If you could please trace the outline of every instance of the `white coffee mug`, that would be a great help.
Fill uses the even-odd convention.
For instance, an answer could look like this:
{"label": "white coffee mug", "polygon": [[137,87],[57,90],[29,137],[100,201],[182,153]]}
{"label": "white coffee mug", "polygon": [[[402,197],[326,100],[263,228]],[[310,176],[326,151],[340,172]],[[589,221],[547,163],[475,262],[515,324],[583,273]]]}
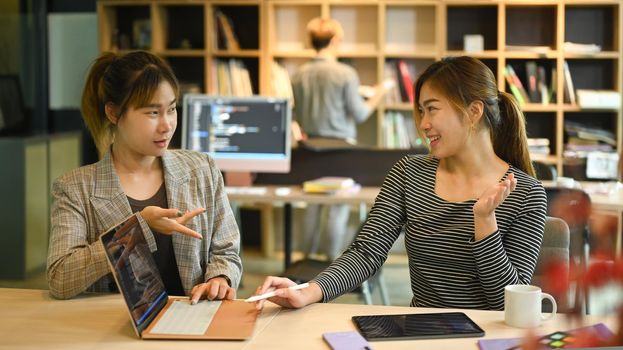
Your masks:
{"label": "white coffee mug", "polygon": [[[553,297],[549,294],[543,293],[539,287],[530,285],[509,285],[505,287],[505,323],[514,327],[526,328],[537,327],[544,321],[551,319],[557,313],[557,304]],[[550,315],[546,316],[542,314],[542,299],[548,299],[552,304],[552,311]]]}

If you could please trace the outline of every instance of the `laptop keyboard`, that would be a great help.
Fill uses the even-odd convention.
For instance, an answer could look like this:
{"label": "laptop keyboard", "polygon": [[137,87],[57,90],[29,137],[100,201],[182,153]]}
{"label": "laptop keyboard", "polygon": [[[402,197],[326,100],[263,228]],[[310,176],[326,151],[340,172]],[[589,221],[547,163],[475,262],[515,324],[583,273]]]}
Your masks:
{"label": "laptop keyboard", "polygon": [[204,335],[222,301],[213,301],[201,300],[195,305],[191,305],[189,300],[177,300],[173,302],[162,316],[156,325],[152,329],[150,333],[155,334],[197,335]]}

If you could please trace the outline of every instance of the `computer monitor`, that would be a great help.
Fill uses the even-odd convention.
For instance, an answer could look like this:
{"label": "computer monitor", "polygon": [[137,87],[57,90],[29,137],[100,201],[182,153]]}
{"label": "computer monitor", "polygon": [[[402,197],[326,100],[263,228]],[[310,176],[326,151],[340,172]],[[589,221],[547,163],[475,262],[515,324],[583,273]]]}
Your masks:
{"label": "computer monitor", "polygon": [[261,97],[219,97],[200,94],[185,94],[183,102],[182,138],[182,148],[194,150],[209,154],[215,161],[220,170],[236,172],[290,172],[290,140],[291,108],[289,100],[285,98]]}

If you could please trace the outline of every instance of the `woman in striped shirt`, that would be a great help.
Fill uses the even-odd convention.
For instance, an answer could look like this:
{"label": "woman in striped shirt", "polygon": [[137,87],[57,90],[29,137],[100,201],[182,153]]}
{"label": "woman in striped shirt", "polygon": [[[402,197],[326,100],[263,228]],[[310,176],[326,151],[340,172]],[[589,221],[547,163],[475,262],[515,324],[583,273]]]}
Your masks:
{"label": "woman in striped shirt", "polygon": [[488,309],[502,310],[504,286],[511,284],[529,284],[535,267],[542,239],[546,212],[546,196],[542,185],[535,179],[527,147],[524,117],[512,95],[498,91],[493,72],[478,60],[470,57],[449,57],[433,64],[419,77],[415,85],[416,108],[415,117],[419,135],[429,140],[430,154],[425,156],[406,156],[391,169],[371,210],[368,219],[357,238],[335,262],[311,281],[310,287],[299,290],[286,289],[294,283],[286,278],[268,277],[258,289],[257,294],[276,287],[277,296],[268,299],[284,307],[301,307],[319,301],[327,302],[357,286],[376,272],[384,262],[392,245],[404,228],[413,296],[411,306]]}

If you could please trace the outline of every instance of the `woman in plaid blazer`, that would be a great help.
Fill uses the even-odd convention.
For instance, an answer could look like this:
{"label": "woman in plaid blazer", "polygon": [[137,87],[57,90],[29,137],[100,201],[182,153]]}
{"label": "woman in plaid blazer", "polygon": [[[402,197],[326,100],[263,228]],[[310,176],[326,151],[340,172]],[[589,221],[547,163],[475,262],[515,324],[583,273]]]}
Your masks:
{"label": "woman in plaid blazer", "polygon": [[194,299],[233,299],[240,279],[242,267],[239,255],[240,237],[224,188],[222,177],[212,159],[200,153],[182,150],[166,150],[177,125],[176,103],[179,91],[179,85],[170,67],[160,58],[147,52],[138,51],[120,55],[106,52],[95,61],[88,75],[82,98],[82,115],[102,156],[99,162],[73,170],[57,179],[53,186],[52,228],[47,265],[47,276],[51,294],[58,298],[70,298],[85,291],[112,291],[116,288],[108,267],[103,247],[98,239],[100,235],[132,214],[136,213],[169,295],[189,294]]}

